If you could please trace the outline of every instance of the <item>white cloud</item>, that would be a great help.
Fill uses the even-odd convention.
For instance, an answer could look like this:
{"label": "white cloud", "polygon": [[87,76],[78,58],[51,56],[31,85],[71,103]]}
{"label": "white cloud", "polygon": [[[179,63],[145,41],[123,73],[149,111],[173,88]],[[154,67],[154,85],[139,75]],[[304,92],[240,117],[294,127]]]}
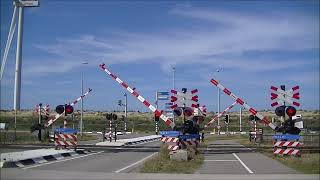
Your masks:
{"label": "white cloud", "polygon": [[[270,70],[290,68],[287,62],[278,59],[266,58],[256,59],[252,58],[248,59],[243,53],[254,51],[302,51],[308,49],[319,48],[318,35],[319,30],[318,23],[314,18],[303,15],[285,14],[271,14],[262,16],[221,11],[212,11],[188,8],[188,10],[182,9],[175,9],[169,12],[172,16],[185,17],[189,20],[207,21],[213,23],[196,28],[175,30],[168,32],[144,34],[136,33],[128,33],[118,32],[106,37],[101,38],[100,36],[87,34],[79,37],[69,38],[58,38],[55,43],[46,45],[41,43],[33,45],[35,47],[57,56],[56,62],[50,64],[56,64],[61,68],[54,70],[50,69],[49,71],[64,72],[76,67],[82,59],[87,59],[93,64],[104,62],[107,64],[113,64],[143,62],[147,62],[152,61],[157,63],[161,63],[161,68],[168,73],[171,66],[175,64],[187,63],[191,64],[195,63],[217,65],[221,64],[230,68],[234,68],[245,71],[252,70],[254,65],[254,71],[266,71]],[[39,65],[31,68],[28,72],[38,73],[48,71],[47,65]],[[307,63],[302,61],[298,64],[303,65]],[[220,56],[213,60],[212,56]]]}

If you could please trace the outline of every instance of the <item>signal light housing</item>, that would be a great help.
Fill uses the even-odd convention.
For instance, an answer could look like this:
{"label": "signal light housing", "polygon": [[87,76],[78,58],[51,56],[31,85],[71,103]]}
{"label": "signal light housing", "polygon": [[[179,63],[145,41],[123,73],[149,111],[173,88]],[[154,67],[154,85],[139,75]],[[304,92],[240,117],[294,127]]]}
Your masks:
{"label": "signal light housing", "polygon": [[228,124],[229,124],[229,114],[226,114],[224,118],[225,123]]}
{"label": "signal light housing", "polygon": [[286,114],[290,117],[294,116],[296,113],[296,109],[292,106],[288,106],[286,110]]}
{"label": "signal light housing", "polygon": [[65,116],[69,115],[67,114],[72,114],[74,110],[73,107],[73,106],[65,104],[64,111],[65,109]]}
{"label": "signal light housing", "polygon": [[251,115],[249,117],[249,121],[259,121],[260,120],[257,116]]}
{"label": "signal light housing", "polygon": [[193,115],[193,109],[189,107],[185,107],[187,108],[184,108],[184,114],[187,118],[188,117]]}
{"label": "signal light housing", "polygon": [[180,107],[176,108],[173,110],[174,116],[181,116],[182,114],[182,108],[178,108]]}
{"label": "signal light housing", "polygon": [[280,106],[275,109],[275,114],[280,117],[285,115],[285,106]]}
{"label": "signal light housing", "polygon": [[58,114],[62,114],[64,111],[65,107],[63,105],[59,105],[56,107],[56,111]]}

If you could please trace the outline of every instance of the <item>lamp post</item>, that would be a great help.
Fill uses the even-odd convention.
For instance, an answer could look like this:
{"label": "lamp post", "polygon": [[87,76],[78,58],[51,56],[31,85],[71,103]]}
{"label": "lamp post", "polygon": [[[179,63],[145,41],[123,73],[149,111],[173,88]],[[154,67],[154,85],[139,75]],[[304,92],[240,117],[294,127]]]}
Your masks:
{"label": "lamp post", "polygon": [[[84,135],[83,134],[83,96],[82,98],[83,94],[83,86],[84,82],[83,84],[84,74],[82,69],[81,78],[81,98],[82,96],[81,101],[81,112],[80,127],[80,136]],[[86,65],[89,63],[87,62],[82,62],[82,65]]]}
{"label": "lamp post", "polygon": [[127,131],[127,93],[124,93],[125,99],[125,105],[124,103],[125,107],[125,114],[124,127],[126,133]]}
{"label": "lamp post", "polygon": [[[175,90],[175,67],[172,67],[173,75],[173,90]],[[175,124],[175,118],[173,114],[173,121]]]}
{"label": "lamp post", "polygon": [[[217,92],[218,98],[218,114],[220,114],[220,91],[219,87]],[[220,117],[218,117],[218,135],[220,135]],[[220,71],[220,69],[217,69],[216,72],[219,73]]]}

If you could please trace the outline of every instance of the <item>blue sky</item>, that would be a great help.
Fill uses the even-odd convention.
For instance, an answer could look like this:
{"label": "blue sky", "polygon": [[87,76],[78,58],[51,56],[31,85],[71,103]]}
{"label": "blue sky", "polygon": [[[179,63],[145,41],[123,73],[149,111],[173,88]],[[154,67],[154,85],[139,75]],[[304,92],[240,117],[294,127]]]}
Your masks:
{"label": "blue sky", "polygon": [[[86,109],[105,110],[119,110],[116,100],[121,99],[126,91],[99,69],[98,65],[103,62],[116,74],[151,102],[155,101],[155,91],[170,90],[172,86],[172,67],[176,66],[176,86],[178,90],[184,87],[191,89],[198,88],[200,104],[205,104],[209,111],[217,111],[217,88],[210,84],[210,79],[215,78],[250,105],[258,109],[271,109],[270,85],[279,86],[284,84],[289,88],[299,84],[300,89],[302,109],[319,109],[319,1],[171,1],[84,1],[40,0],[41,7],[25,9],[21,106],[24,109],[32,109],[38,103],[50,104],[51,107],[73,101],[80,95],[80,79],[83,71],[86,89],[90,87],[94,90],[85,100]],[[1,108],[6,109],[13,109],[13,95],[15,52],[15,41],[10,51],[1,88]],[[1,60],[6,41],[13,9],[11,0],[1,0]],[[149,111],[139,101],[128,95],[129,110]],[[221,97],[221,111],[234,101],[223,93]],[[89,65],[81,65],[84,60]],[[217,73],[217,68],[222,70]]]}

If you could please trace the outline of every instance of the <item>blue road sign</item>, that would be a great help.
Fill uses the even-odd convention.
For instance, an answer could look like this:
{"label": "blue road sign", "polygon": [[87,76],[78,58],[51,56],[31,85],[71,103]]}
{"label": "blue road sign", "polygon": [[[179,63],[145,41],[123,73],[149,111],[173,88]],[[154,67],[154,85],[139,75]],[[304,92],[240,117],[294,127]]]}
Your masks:
{"label": "blue road sign", "polygon": [[71,134],[76,134],[77,132],[77,130],[76,129],[68,128],[57,128],[53,131],[56,133]]}
{"label": "blue road sign", "polygon": [[167,96],[158,96],[158,100],[169,100],[169,97]]}
{"label": "blue road sign", "polygon": [[200,135],[198,134],[191,134],[189,135],[179,135],[179,139],[199,139],[200,137]]}
{"label": "blue road sign", "polygon": [[181,134],[180,133],[179,131],[160,131],[160,135],[164,136],[177,137]]}
{"label": "blue road sign", "polygon": [[160,96],[163,95],[169,96],[169,92],[165,91],[167,92],[157,92],[159,97],[160,94]]}
{"label": "blue road sign", "polygon": [[285,134],[280,134],[278,135],[274,135],[273,138],[275,140],[284,140],[282,139],[291,140],[299,140],[300,139],[300,135]]}

